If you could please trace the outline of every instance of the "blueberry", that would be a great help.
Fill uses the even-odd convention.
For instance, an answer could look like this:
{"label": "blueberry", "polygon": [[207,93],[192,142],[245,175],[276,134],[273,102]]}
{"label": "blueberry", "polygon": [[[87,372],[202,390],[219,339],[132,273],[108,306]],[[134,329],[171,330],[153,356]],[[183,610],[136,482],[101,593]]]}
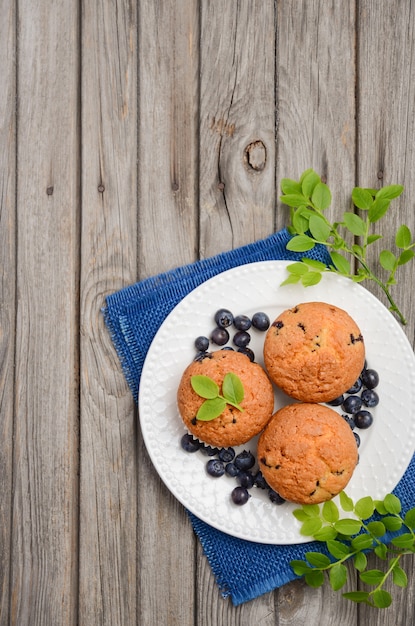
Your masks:
{"label": "blueberry", "polygon": [[259,470],[255,476],[255,486],[261,489],[267,489],[268,487],[268,485],[261,471],[260,472]]}
{"label": "blueberry", "polygon": [[204,336],[200,336],[195,339],[195,340],[194,344],[197,350],[201,352],[205,352],[208,349],[209,345],[209,339]]}
{"label": "blueberry", "polygon": [[218,456],[219,460],[220,460],[225,463],[229,463],[233,460],[235,456],[235,452],[233,448],[224,448],[219,451]]}
{"label": "blueberry", "polygon": [[371,369],[364,369],[361,375],[362,381],[365,387],[369,389],[374,389],[379,383],[379,376],[377,372],[375,370]]}
{"label": "blueberry", "polygon": [[232,477],[236,477],[238,475],[239,471],[239,470],[233,462],[230,462],[225,465],[225,473]]}
{"label": "blueberry", "polygon": [[352,387],[346,392],[349,394],[355,394],[359,392],[362,387],[362,381],[360,377],[359,377]]}
{"label": "blueberry", "polygon": [[225,328],[217,327],[212,331],[212,332],[210,337],[213,343],[217,345],[222,346],[226,344],[229,340],[229,333]]}
{"label": "blueberry", "polygon": [[254,466],[255,462],[255,458],[253,454],[248,450],[244,450],[235,457],[234,463],[239,470],[245,470],[245,471],[250,469]]}
{"label": "blueberry", "polygon": [[263,312],[258,312],[253,315],[252,320],[252,325],[257,329],[261,331],[264,331],[268,329],[270,325],[270,320],[267,314]]}
{"label": "blueberry", "polygon": [[217,455],[219,451],[218,448],[213,447],[208,445],[202,444],[200,446],[200,450],[204,455],[209,456],[213,456]]}
{"label": "blueberry", "polygon": [[194,358],[194,361],[202,361],[206,358],[212,358],[212,357],[211,353],[204,351],[197,353]]}
{"label": "blueberry", "polygon": [[348,415],[342,415],[343,418],[348,424],[351,427],[352,431],[355,427],[355,423],[353,419],[353,418]]}
{"label": "blueberry", "polygon": [[244,347],[246,348],[238,348],[238,352],[245,355],[249,358],[251,362],[254,362],[255,358],[255,354],[254,353],[249,347]]}
{"label": "blueberry", "polygon": [[187,433],[182,436],[181,441],[181,445],[183,449],[187,452],[191,452],[191,453],[195,452],[200,449],[201,443],[190,434]]}
{"label": "blueberry", "polygon": [[360,429],[365,429],[369,428],[372,424],[373,422],[373,418],[372,414],[368,411],[364,410],[360,410],[354,415],[354,419],[356,426]]}
{"label": "blueberry", "polygon": [[242,331],[246,331],[250,329],[251,325],[251,321],[249,317],[245,315],[239,315],[234,318],[234,319],[233,323],[236,329]]}
{"label": "blueberry", "polygon": [[341,395],[326,403],[329,404],[331,406],[340,406],[343,404],[344,400],[344,395]]}
{"label": "blueberry", "polygon": [[271,489],[269,489],[268,496],[270,500],[273,504],[280,505],[284,503],[285,501],[285,499],[280,496],[275,490]]}
{"label": "blueberry", "polygon": [[228,310],[223,308],[224,309],[220,309],[215,313],[214,318],[216,325],[221,328],[226,328],[232,325],[234,318],[232,312]]}
{"label": "blueberry", "polygon": [[240,348],[244,348],[247,347],[250,342],[251,338],[250,334],[246,331],[241,330],[236,333],[235,334],[233,338],[233,344]]}
{"label": "blueberry", "polygon": [[237,480],[241,486],[247,488],[245,489],[249,489],[253,487],[255,482],[255,478],[251,471],[240,471],[237,476]]}
{"label": "blueberry", "polygon": [[377,393],[377,392],[372,389],[364,389],[361,394],[361,398],[364,404],[368,407],[372,408],[378,405],[379,403],[379,397]]}
{"label": "blueberry", "polygon": [[361,442],[361,440],[359,434],[355,432],[353,432],[353,434],[355,438],[357,447],[359,447]]}
{"label": "blueberry", "polygon": [[238,505],[243,505],[247,503],[250,497],[250,495],[247,489],[243,487],[239,486],[235,487],[231,493],[231,497],[233,502]]}
{"label": "blueberry", "polygon": [[342,407],[346,413],[353,414],[357,413],[361,408],[363,403],[362,404],[362,400],[359,396],[353,395],[351,395],[346,398],[343,403]]}
{"label": "blueberry", "polygon": [[211,459],[207,462],[206,466],[206,470],[209,475],[215,477],[219,477],[223,476],[225,472],[225,468],[223,462],[217,459]]}

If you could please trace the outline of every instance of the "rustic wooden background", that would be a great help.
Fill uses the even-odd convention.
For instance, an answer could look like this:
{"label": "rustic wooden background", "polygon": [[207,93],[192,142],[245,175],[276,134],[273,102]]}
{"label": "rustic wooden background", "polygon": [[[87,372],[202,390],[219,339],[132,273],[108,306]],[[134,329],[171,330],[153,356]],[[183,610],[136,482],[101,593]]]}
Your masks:
{"label": "rustic wooden background", "polygon": [[[183,509],[159,481],[141,441],[136,411],[100,313],[106,295],[149,275],[256,240],[285,225],[288,214],[278,201],[279,180],[313,167],[328,179],[338,211],[348,207],[351,187],[402,183],[406,189],[383,226],[387,244],[397,223],[405,222],[415,231],[414,4],[409,0],[359,0],[342,2],[313,0],[147,0],[25,1],[0,0],[0,524],[0,625],[214,626],[219,625],[406,625],[415,623],[415,560],[405,559],[410,584],[385,612],[349,604],[327,586],[315,591],[298,581],[237,608],[222,598]],[[414,342],[414,268],[404,266],[394,293],[408,315],[407,336]]]}

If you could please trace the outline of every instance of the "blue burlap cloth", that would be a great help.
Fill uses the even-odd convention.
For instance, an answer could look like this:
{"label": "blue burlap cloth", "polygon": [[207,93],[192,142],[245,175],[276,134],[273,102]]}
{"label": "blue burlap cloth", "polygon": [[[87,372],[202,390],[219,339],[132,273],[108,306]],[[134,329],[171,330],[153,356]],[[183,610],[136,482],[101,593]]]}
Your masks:
{"label": "blue burlap cloth", "polygon": [[[287,251],[285,247],[290,237],[285,229],[262,240],[174,270],[146,279],[109,296],[103,312],[107,326],[116,349],[127,381],[136,403],[138,399],[140,377],[145,358],[151,343],[161,324],[174,307],[191,291],[208,279],[228,269],[248,263],[267,260],[297,260],[301,255]],[[315,542],[288,546],[260,544],[239,539],[212,528],[189,512],[189,517],[214,574],[218,585],[224,597],[230,596],[234,605],[238,605],[270,591],[296,578],[289,563],[293,559],[302,559],[308,550],[322,550],[322,544]],[[395,490],[402,502],[405,511],[415,505],[415,455],[405,475]],[[322,246],[311,251],[307,256],[328,263],[327,250]]]}

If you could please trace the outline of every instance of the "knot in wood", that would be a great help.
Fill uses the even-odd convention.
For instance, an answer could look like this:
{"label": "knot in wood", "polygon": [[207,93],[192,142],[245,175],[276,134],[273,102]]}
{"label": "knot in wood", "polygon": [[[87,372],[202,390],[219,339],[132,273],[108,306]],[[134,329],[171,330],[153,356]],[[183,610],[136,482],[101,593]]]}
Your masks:
{"label": "knot in wood", "polygon": [[245,162],[248,169],[256,171],[261,171],[265,168],[267,155],[266,154],[266,147],[260,139],[256,141],[251,143],[245,148],[244,157]]}

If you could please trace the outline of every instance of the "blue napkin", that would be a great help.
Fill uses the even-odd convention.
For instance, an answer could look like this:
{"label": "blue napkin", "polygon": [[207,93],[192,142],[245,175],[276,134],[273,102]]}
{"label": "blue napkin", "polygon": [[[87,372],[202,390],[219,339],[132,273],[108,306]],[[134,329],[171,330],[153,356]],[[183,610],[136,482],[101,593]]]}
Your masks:
{"label": "blue napkin", "polygon": [[[138,401],[140,376],[146,355],[152,341],[164,319],[186,295],[209,278],[236,266],[263,260],[296,260],[305,255],[287,251],[286,245],[290,237],[288,231],[284,229],[260,241],[143,280],[107,297],[106,305],[103,311],[105,320],[122,365],[123,371],[135,401]],[[270,591],[296,578],[289,563],[293,559],[303,559],[306,551],[313,550],[321,551],[323,545],[317,542],[286,546],[261,544],[238,539],[213,528],[188,511],[189,517],[214,574],[218,585],[224,597],[230,596],[234,605],[238,605]],[[410,466],[395,491],[402,501],[404,512],[415,505],[415,455]],[[328,263],[329,258],[325,247],[316,247],[306,256]]]}

